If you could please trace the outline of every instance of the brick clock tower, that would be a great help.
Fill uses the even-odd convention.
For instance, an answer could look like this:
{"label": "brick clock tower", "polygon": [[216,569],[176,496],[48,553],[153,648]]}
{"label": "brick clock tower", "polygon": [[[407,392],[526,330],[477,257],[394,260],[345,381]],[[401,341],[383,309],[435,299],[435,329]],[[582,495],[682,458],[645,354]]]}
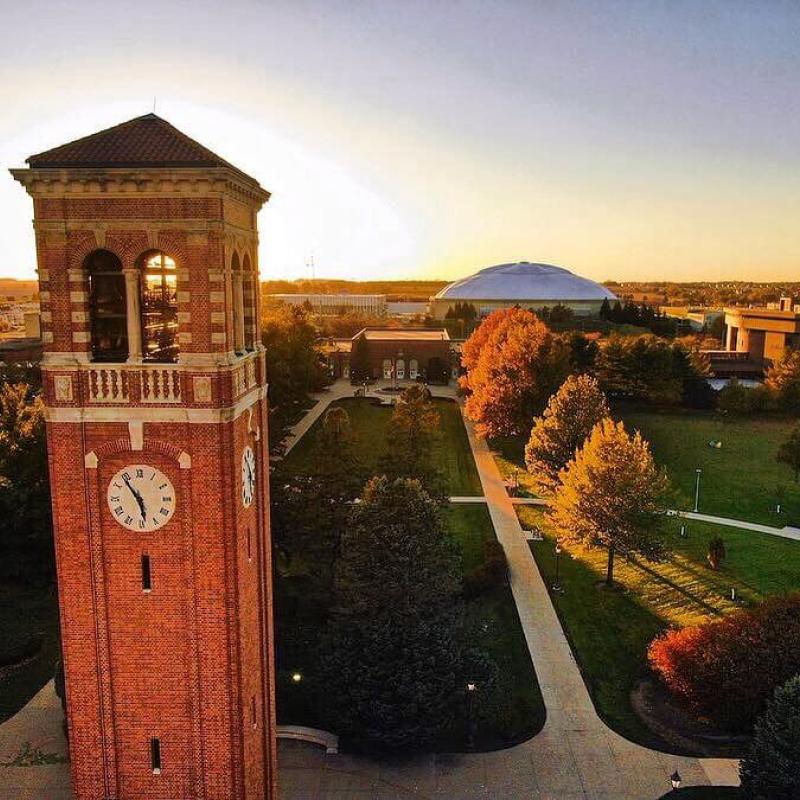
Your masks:
{"label": "brick clock tower", "polygon": [[33,197],[44,347],[43,374],[73,784],[77,800],[276,800],[276,764],[265,359],[260,334],[256,215],[270,195],[253,179],[156,116],[147,115],[27,159],[29,167],[11,172]]}

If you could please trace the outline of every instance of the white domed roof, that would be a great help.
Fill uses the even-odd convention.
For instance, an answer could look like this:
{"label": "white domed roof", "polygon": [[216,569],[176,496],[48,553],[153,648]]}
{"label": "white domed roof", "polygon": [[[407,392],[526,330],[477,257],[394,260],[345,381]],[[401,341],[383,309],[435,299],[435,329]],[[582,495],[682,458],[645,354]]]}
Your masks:
{"label": "white domed roof", "polygon": [[470,276],[451,283],[435,295],[434,299],[461,301],[471,300],[550,301],[579,301],[617,299],[613,293],[598,283],[576,275],[564,268],[547,264],[518,262],[487,267]]}

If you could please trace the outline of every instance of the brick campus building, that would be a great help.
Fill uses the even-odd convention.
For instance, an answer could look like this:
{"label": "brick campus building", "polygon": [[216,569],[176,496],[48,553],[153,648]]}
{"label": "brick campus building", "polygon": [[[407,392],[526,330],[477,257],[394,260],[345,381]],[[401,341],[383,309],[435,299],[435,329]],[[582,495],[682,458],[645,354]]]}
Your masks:
{"label": "brick campus building", "polygon": [[228,800],[276,798],[276,764],[265,359],[260,339],[256,214],[270,195],[254,180],[154,115],[148,115],[27,159],[30,168],[11,171],[33,198],[42,313],[43,371],[72,776],[77,800]]}
{"label": "brick campus building", "polygon": [[[433,383],[447,383],[451,376],[457,376],[457,366],[459,361],[446,329],[394,328],[364,328],[351,338],[332,338],[322,342],[321,351],[333,378],[351,378],[355,381],[363,378],[409,380],[424,379]],[[361,348],[360,364],[357,352]]]}

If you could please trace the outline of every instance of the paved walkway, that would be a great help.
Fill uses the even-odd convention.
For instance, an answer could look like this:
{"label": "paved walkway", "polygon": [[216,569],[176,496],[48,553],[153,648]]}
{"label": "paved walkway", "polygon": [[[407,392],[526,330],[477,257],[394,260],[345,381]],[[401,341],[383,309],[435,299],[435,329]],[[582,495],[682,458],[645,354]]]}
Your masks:
{"label": "paved walkway", "polygon": [[778,528],[761,524],[736,519],[720,517],[697,512],[679,511],[676,516],[720,525],[759,532],[783,538],[800,541],[800,529],[788,527]]}
{"label": "paved walkway", "polygon": [[51,680],[28,704],[13,717],[0,726],[0,798],[11,800],[71,800],[72,794],[68,765],[66,761],[67,747],[61,723],[63,716],[60,703]]}
{"label": "paved walkway", "polygon": [[[738,784],[737,763],[731,760],[682,758],[652,751],[632,744],[607,728],[597,715],[520,526],[498,468],[484,440],[477,438],[470,424],[466,426],[491,518],[508,558],[511,587],[548,711],[544,729],[528,742],[494,753],[428,756],[392,762],[367,759],[345,754],[327,755],[320,748],[296,742],[279,741],[280,800],[402,800],[436,798],[444,800],[657,800],[669,789],[669,775],[678,768],[686,785]],[[50,683],[21,712],[0,727],[0,763],[15,759],[27,741],[44,755],[63,757],[65,747],[61,730],[61,710]],[[0,798],[19,800],[71,800],[68,765],[57,763],[38,766],[0,766]],[[352,394],[352,388],[342,381],[320,397],[308,414],[294,428],[292,445],[311,426],[332,400]],[[435,393],[453,396],[452,390]]]}

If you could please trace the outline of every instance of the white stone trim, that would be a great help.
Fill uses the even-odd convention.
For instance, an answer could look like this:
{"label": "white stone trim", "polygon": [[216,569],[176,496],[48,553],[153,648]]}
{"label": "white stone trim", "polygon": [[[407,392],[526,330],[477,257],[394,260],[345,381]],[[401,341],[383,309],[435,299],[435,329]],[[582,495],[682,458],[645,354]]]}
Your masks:
{"label": "white stone trim", "polygon": [[[73,331],[72,338],[73,342],[78,343],[89,343],[91,339],[91,333],[88,331]],[[43,336],[43,342],[44,340],[44,334]]]}
{"label": "white stone trim", "polygon": [[142,420],[130,420],[128,424],[131,447],[131,451],[140,451],[143,449],[144,435],[144,424]]}
{"label": "white stone trim", "polygon": [[84,460],[85,468],[90,469],[97,469],[98,465],[98,458],[94,451],[89,451],[85,456]]}
{"label": "white stone trim", "polygon": [[60,407],[45,407],[45,417],[48,422],[67,423],[97,422],[102,423],[114,422],[129,423],[132,419],[147,423],[156,422],[202,424],[215,424],[234,421],[253,405],[267,396],[267,384],[253,390],[241,398],[235,405],[223,408],[201,409],[179,407],[124,407],[102,406],[82,408]]}
{"label": "white stone trim", "polygon": [[87,293],[82,290],[78,291],[70,291],[70,301],[73,303],[83,303],[87,301]]}

